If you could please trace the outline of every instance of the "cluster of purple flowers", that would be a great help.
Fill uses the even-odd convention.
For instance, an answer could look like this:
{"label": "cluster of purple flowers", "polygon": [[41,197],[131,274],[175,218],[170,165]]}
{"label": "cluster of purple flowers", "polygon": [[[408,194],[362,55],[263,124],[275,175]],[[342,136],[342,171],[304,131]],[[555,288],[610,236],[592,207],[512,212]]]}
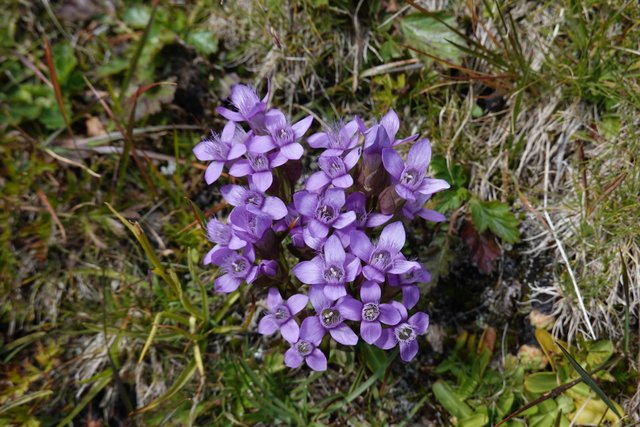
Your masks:
{"label": "cluster of purple flowers", "polygon": [[[313,370],[326,370],[327,358],[320,348],[325,335],[344,346],[353,346],[361,339],[384,350],[399,346],[402,360],[411,361],[418,351],[417,337],[425,333],[430,322],[426,313],[407,314],[420,299],[418,284],[428,282],[431,277],[423,266],[401,254],[406,240],[404,221],[419,217],[436,222],[445,220],[443,214],[424,208],[431,195],[449,187],[447,182],[425,176],[431,157],[430,142],[415,135],[402,139],[395,139],[401,123],[393,110],[368,127],[358,118],[306,137],[306,144],[317,151],[318,172],[303,174],[304,155],[303,138],[313,122],[312,115],[292,124],[279,109],[267,108],[268,94],[261,100],[253,88],[238,84],[232,88],[230,99],[233,108],[218,107],[217,111],[228,120],[221,134],[213,133],[201,141],[193,150],[198,160],[210,162],[205,174],[206,183],[214,184],[226,170],[230,183],[221,187],[222,196],[232,208],[225,223],[213,217],[207,225],[208,239],[216,245],[204,256],[204,264],[216,265],[220,272],[213,285],[219,293],[233,292],[243,283],[269,286],[266,301],[268,313],[259,320],[258,333],[269,335],[278,331],[290,345],[283,358],[287,366],[297,368],[304,362]],[[405,161],[396,149],[400,144],[412,142]]]}

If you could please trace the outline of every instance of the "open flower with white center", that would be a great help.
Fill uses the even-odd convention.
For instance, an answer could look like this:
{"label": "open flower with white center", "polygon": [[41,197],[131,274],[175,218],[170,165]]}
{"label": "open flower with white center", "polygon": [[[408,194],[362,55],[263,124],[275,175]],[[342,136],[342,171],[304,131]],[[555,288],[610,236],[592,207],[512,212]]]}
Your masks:
{"label": "open flower with white center", "polygon": [[318,161],[321,171],[314,173],[307,179],[305,188],[309,191],[314,192],[319,192],[325,189],[328,185],[332,184],[336,187],[345,189],[351,187],[354,182],[349,172],[357,163],[360,158],[361,148],[356,148],[352,150],[343,158],[336,156],[321,156]]}
{"label": "open flower with white center", "polygon": [[323,194],[314,194],[307,191],[302,191],[298,192],[293,195],[294,202],[296,209],[304,218],[311,235],[316,238],[323,238],[327,236],[331,228],[342,229],[355,221],[356,215],[352,211],[341,213],[342,208],[345,204],[345,195],[344,190],[336,188],[330,188]]}
{"label": "open flower with white center", "polygon": [[322,255],[317,256],[311,260],[298,263],[293,269],[294,275],[303,283],[311,285],[321,286],[326,298],[333,301],[346,295],[346,284],[353,281],[360,271],[360,260],[351,254],[347,254],[342,246],[340,240],[337,236],[333,235],[325,241]]}
{"label": "open flower with white center", "polygon": [[346,296],[336,301],[332,301],[326,297],[322,289],[313,285],[309,291],[309,296],[312,305],[316,311],[316,315],[308,317],[303,321],[303,325],[306,323],[308,327],[308,338],[315,340],[321,340],[324,335],[328,332],[335,341],[344,345],[355,345],[358,341],[358,337],[353,331],[345,322],[345,320],[359,320],[361,303],[350,296]]}
{"label": "open flower with white center", "polygon": [[415,201],[419,194],[426,195],[432,194],[442,190],[448,189],[450,186],[445,180],[430,178],[425,176],[428,167],[431,159],[431,147],[428,139],[423,139],[414,144],[410,149],[405,163],[397,152],[391,148],[387,148],[382,151],[382,159],[384,167],[391,176],[394,183],[396,192],[400,197],[409,201]]}
{"label": "open flower with white center", "polygon": [[258,266],[254,265],[255,259],[255,252],[251,249],[245,249],[242,254],[236,252],[229,249],[221,249],[211,255],[209,261],[213,264],[218,266],[223,273],[222,275],[215,279],[214,284],[215,291],[221,293],[229,293],[235,291],[240,285],[244,281],[250,284],[254,281],[258,273]]}
{"label": "open flower with white center", "polygon": [[294,343],[298,341],[300,332],[299,326],[294,317],[297,314],[304,309],[308,302],[308,296],[301,294],[294,294],[285,301],[282,298],[279,291],[274,288],[270,288],[268,294],[266,302],[270,312],[261,319],[258,325],[258,333],[265,335],[270,335],[279,329],[283,338],[289,342]]}
{"label": "open flower with white center", "polygon": [[264,122],[268,135],[256,135],[248,142],[248,146],[251,151],[257,153],[266,153],[271,151],[277,149],[279,154],[289,160],[297,160],[301,158],[304,152],[303,147],[298,141],[306,132],[312,124],[313,116],[308,116],[292,125],[288,121],[282,112],[276,109],[271,109],[265,115]]}
{"label": "open flower with white center", "polygon": [[392,300],[391,304],[399,311],[401,318],[400,322],[395,326],[383,330],[380,337],[375,344],[382,349],[387,350],[399,345],[401,359],[406,362],[411,361],[417,353],[419,348],[417,341],[417,337],[426,333],[429,325],[429,317],[426,313],[418,312],[413,315],[409,318],[406,308],[400,303]]}
{"label": "open flower with white center", "polygon": [[212,184],[219,178],[226,163],[239,158],[246,153],[246,147],[244,143],[247,138],[247,134],[233,122],[228,122],[220,135],[212,132],[210,136],[202,139],[193,149],[196,158],[201,161],[211,161],[205,172],[205,180],[208,184]]}
{"label": "open flower with white center", "polygon": [[350,235],[350,249],[352,253],[362,260],[365,264],[362,270],[365,277],[370,280],[380,283],[384,283],[386,274],[403,274],[415,268],[419,268],[420,264],[414,261],[408,261],[400,251],[403,248],[406,238],[404,227],[400,221],[385,226],[377,243],[373,245],[365,233],[358,230],[352,231]]}
{"label": "open flower with white center", "polygon": [[382,327],[381,323],[388,325],[396,325],[401,319],[401,314],[391,303],[380,303],[381,293],[381,289],[379,285],[372,281],[366,281],[361,285],[360,294],[362,304],[360,330],[360,335],[368,344],[374,344],[380,337],[382,333]]}
{"label": "open flower with white center", "polygon": [[229,184],[222,187],[221,190],[222,195],[226,202],[233,206],[245,206],[248,210],[252,210],[268,214],[274,220],[279,220],[285,217],[288,212],[286,205],[278,197],[269,196],[258,190],[252,184],[248,188],[238,185]]}

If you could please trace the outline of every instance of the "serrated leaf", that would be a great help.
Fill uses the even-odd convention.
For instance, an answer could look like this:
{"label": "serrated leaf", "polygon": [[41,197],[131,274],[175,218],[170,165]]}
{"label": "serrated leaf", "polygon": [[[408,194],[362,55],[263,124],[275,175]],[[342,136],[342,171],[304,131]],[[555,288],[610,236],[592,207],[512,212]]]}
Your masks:
{"label": "serrated leaf", "polygon": [[126,24],[133,28],[144,28],[149,21],[151,14],[151,9],[146,6],[141,5],[137,6],[133,6],[129,8],[124,12],[123,19]]}
{"label": "serrated leaf", "polygon": [[57,77],[60,85],[64,86],[67,82],[70,76],[77,64],[77,60],[75,56],[74,51],[70,44],[66,43],[61,43],[52,47],[52,55]]}
{"label": "serrated leaf", "polygon": [[471,211],[472,220],[478,232],[482,233],[488,229],[507,243],[515,243],[519,241],[518,220],[510,210],[508,205],[497,200],[489,201],[482,201],[476,198],[472,198],[469,204]]}

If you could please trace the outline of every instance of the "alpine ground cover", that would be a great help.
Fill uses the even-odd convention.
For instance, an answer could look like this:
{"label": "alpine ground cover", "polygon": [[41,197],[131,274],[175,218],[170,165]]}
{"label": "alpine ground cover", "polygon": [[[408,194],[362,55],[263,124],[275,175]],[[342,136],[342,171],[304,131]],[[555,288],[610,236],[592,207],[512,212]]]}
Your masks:
{"label": "alpine ground cover", "polygon": [[[274,2],[123,3],[115,2],[9,2],[2,10],[0,219],[1,334],[0,420],[7,424],[124,423],[150,425],[316,424],[491,425],[553,390],[554,395],[510,419],[511,426],[615,423],[615,413],[587,383],[558,389],[583,378],[562,352],[560,344],[588,371],[628,425],[637,422],[639,260],[638,241],[638,7],[636,2],[376,2],[324,1]],[[295,352],[326,355],[327,372],[286,368],[285,354],[293,348],[275,332],[295,338],[293,323],[268,321],[285,305],[292,318],[338,305],[327,296],[342,293],[340,281],[322,284],[321,298],[297,312],[307,292],[268,292],[270,265],[246,272],[235,291],[215,293],[216,279],[234,269],[234,257],[214,266],[213,245],[231,247],[248,264],[255,261],[238,246],[257,237],[247,230],[228,232],[228,215],[244,227],[254,215],[267,223],[286,222],[283,206],[268,194],[251,213],[242,200],[263,195],[268,172],[241,153],[192,152],[200,140],[233,140],[237,127],[224,128],[227,121],[253,120],[254,112],[228,97],[236,83],[259,87],[258,104],[278,108],[253,147],[261,155],[299,157],[307,188],[288,188],[285,207],[319,202],[317,194],[358,185],[359,164],[346,156],[319,156],[331,148],[327,136],[358,117],[352,131],[394,139],[419,135],[379,155],[391,189],[395,218],[369,205],[370,199],[347,189],[340,213],[353,212],[367,239],[358,254],[346,250],[342,269],[359,262],[366,285],[344,289],[363,306],[359,317],[342,323],[361,336],[355,346],[336,345],[329,336]],[[398,305],[409,307],[408,325],[415,312],[429,313],[429,331],[415,339],[420,349],[409,365],[401,361],[401,350],[383,350],[367,344],[379,331],[393,330],[406,315]],[[399,281],[370,263],[379,234],[402,217],[406,243],[396,254],[425,266]],[[279,261],[292,270],[296,262],[328,257],[312,238],[325,233],[342,261],[336,240],[352,239],[310,212],[308,222],[293,234],[305,252]],[[433,152],[428,172],[403,176],[413,157],[410,150],[427,137]],[[424,175],[451,185],[429,199],[410,185]],[[247,160],[212,183],[222,161]],[[401,120],[394,133],[382,119],[392,108]],[[387,316],[369,321],[387,303]],[[238,281],[229,276],[221,285],[231,289]],[[382,348],[396,346],[388,331]],[[312,121],[300,139],[295,132]]]}

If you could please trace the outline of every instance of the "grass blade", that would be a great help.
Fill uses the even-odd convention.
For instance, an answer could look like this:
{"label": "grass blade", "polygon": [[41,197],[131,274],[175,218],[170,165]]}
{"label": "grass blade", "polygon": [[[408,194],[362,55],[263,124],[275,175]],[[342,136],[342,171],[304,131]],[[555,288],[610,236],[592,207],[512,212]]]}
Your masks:
{"label": "grass blade", "polygon": [[[57,424],[57,427],[61,427],[66,425],[72,422],[75,417],[90,403],[97,394],[101,391],[110,383],[112,379],[111,372],[109,372],[109,375],[102,376],[99,380],[94,383],[90,390],[81,400],[78,404],[61,422]],[[108,371],[112,371],[109,368]]]}
{"label": "grass blade", "polygon": [[24,395],[17,399],[0,406],[0,415],[1,415],[19,406],[23,405],[32,401],[33,400],[46,397],[54,393],[50,390],[44,390]]}
{"label": "grass blade", "polygon": [[624,351],[628,358],[630,352],[630,297],[629,286],[630,282],[626,262],[623,255],[620,249],[620,256],[622,268],[622,279],[625,301],[625,310],[624,333]]}
{"label": "grass blade", "polygon": [[137,414],[143,413],[152,410],[170,399],[186,386],[186,384],[190,381],[196,370],[196,364],[195,360],[192,360],[178,377],[171,387],[167,391],[166,393],[161,396],[135,412]]}
{"label": "grass blade", "polygon": [[616,407],[613,403],[595,381],[582,367],[571,355],[562,345],[556,342],[558,346],[567,358],[576,371],[577,371],[581,378],[596,394],[618,417],[622,418]]}

